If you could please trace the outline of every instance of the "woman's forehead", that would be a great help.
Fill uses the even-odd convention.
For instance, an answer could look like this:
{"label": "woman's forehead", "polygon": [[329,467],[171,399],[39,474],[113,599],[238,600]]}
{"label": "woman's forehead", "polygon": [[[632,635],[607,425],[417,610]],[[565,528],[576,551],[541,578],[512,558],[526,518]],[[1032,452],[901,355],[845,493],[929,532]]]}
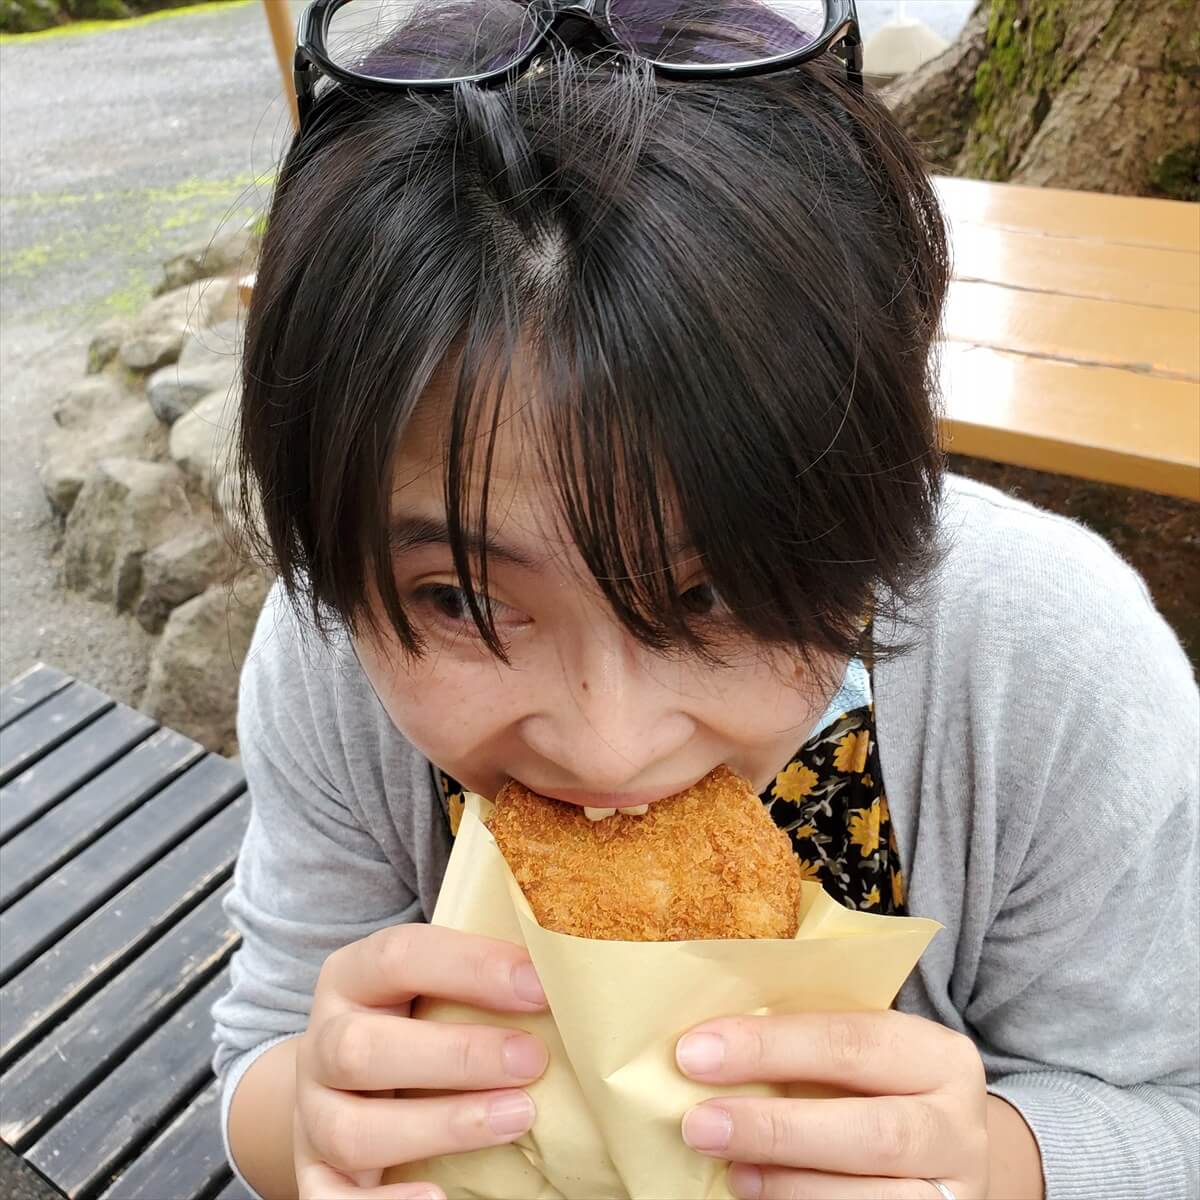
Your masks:
{"label": "woman's forehead", "polygon": [[[485,527],[489,538],[501,538],[537,559],[579,557],[579,530],[604,528],[622,544],[613,561],[625,561],[624,545],[635,545],[644,534],[646,506],[633,498],[653,494],[664,537],[652,564],[639,556],[638,570],[657,573],[694,556],[694,540],[681,517],[672,488],[651,468],[652,478],[629,478],[635,464],[624,462],[618,445],[599,465],[583,445],[595,431],[573,429],[555,413],[555,398],[542,382],[530,355],[518,352],[505,366],[503,385],[490,395],[473,393],[469,402],[471,420],[459,423],[467,432],[451,463],[450,436],[454,421],[456,373],[453,367],[441,367],[413,409],[397,441],[392,461],[390,506],[393,523],[412,517],[447,521],[447,484],[453,467],[459,508],[454,520],[471,536]],[[575,453],[563,455],[551,439],[567,437]],[[564,399],[576,418],[582,415],[574,398]],[[487,513],[481,512],[486,492]]]}
{"label": "woman's forehead", "polygon": [[[499,490],[522,491],[549,483],[538,447],[540,433],[534,416],[536,406],[528,389],[519,392],[515,386],[506,387],[496,406],[494,437],[489,411],[468,438],[461,455],[461,464],[481,487],[485,474],[491,493]],[[445,386],[430,386],[416,406],[399,436],[393,460],[393,494],[419,495],[430,490],[442,494],[449,462],[452,401]]]}
{"label": "woman's forehead", "polygon": [[[569,541],[565,533],[560,496],[538,452],[532,405],[507,398],[500,405],[494,439],[488,425],[469,442],[462,457],[468,473],[465,492],[466,510],[462,514],[463,522],[476,525],[486,483],[488,511],[485,518],[490,533],[518,542],[541,544],[543,555]],[[394,457],[390,508],[393,521],[414,516],[444,519],[447,469],[449,465],[448,433],[450,422],[448,398],[434,394],[422,399],[399,440]]]}

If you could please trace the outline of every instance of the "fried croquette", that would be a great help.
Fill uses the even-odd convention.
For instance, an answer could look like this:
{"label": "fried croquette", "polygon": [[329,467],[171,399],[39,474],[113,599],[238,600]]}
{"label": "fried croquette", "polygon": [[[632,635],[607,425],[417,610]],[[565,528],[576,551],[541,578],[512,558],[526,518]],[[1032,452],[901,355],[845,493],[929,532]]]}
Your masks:
{"label": "fried croquette", "polygon": [[618,814],[593,823],[579,807],[537,795],[513,780],[498,794],[488,826],[542,928],[592,939],[646,941],[730,938],[790,938],[797,932],[800,868],[787,834],[776,826],[761,801],[746,782],[725,767],[720,767],[679,795],[653,803],[643,817]]}

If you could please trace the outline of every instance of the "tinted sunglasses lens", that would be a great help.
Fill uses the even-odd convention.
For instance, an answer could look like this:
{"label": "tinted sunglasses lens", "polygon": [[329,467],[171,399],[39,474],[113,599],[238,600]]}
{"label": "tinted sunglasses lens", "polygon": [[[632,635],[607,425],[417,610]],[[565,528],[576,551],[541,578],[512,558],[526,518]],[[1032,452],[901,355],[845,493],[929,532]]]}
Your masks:
{"label": "tinted sunglasses lens", "polygon": [[818,40],[825,31],[827,16],[826,0],[609,0],[607,16],[615,37],[629,50],[664,64],[708,66],[763,61],[804,50]]}
{"label": "tinted sunglasses lens", "polygon": [[502,70],[523,57],[536,39],[540,28],[527,5],[517,0],[351,0],[333,12],[326,30],[326,50],[335,65],[377,78],[418,81],[467,77]]}

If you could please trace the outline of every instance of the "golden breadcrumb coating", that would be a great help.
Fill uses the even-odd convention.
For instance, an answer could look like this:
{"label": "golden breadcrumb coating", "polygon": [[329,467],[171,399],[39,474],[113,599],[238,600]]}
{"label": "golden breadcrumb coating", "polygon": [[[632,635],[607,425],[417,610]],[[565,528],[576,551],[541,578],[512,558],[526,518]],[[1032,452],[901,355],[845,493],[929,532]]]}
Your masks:
{"label": "golden breadcrumb coating", "polygon": [[776,827],[760,799],[746,782],[722,765],[683,793],[654,803],[643,817],[618,814],[597,822],[589,821],[580,807],[539,796],[512,780],[501,789],[488,825],[540,925],[549,930],[593,939],[651,941],[726,938],[791,938],[797,930],[800,870],[787,833]]}

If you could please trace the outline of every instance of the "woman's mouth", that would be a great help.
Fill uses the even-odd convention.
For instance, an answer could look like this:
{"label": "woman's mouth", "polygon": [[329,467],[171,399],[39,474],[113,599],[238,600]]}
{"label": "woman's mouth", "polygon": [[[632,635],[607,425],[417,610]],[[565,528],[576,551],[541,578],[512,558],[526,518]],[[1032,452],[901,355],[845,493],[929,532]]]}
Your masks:
{"label": "woman's mouth", "polygon": [[682,786],[669,789],[645,789],[627,792],[595,792],[571,789],[554,789],[542,790],[525,784],[530,790],[547,797],[583,808],[585,816],[590,820],[597,821],[613,815],[619,811],[622,815],[637,816],[645,815],[651,804],[678,794],[694,784],[696,779]]}

